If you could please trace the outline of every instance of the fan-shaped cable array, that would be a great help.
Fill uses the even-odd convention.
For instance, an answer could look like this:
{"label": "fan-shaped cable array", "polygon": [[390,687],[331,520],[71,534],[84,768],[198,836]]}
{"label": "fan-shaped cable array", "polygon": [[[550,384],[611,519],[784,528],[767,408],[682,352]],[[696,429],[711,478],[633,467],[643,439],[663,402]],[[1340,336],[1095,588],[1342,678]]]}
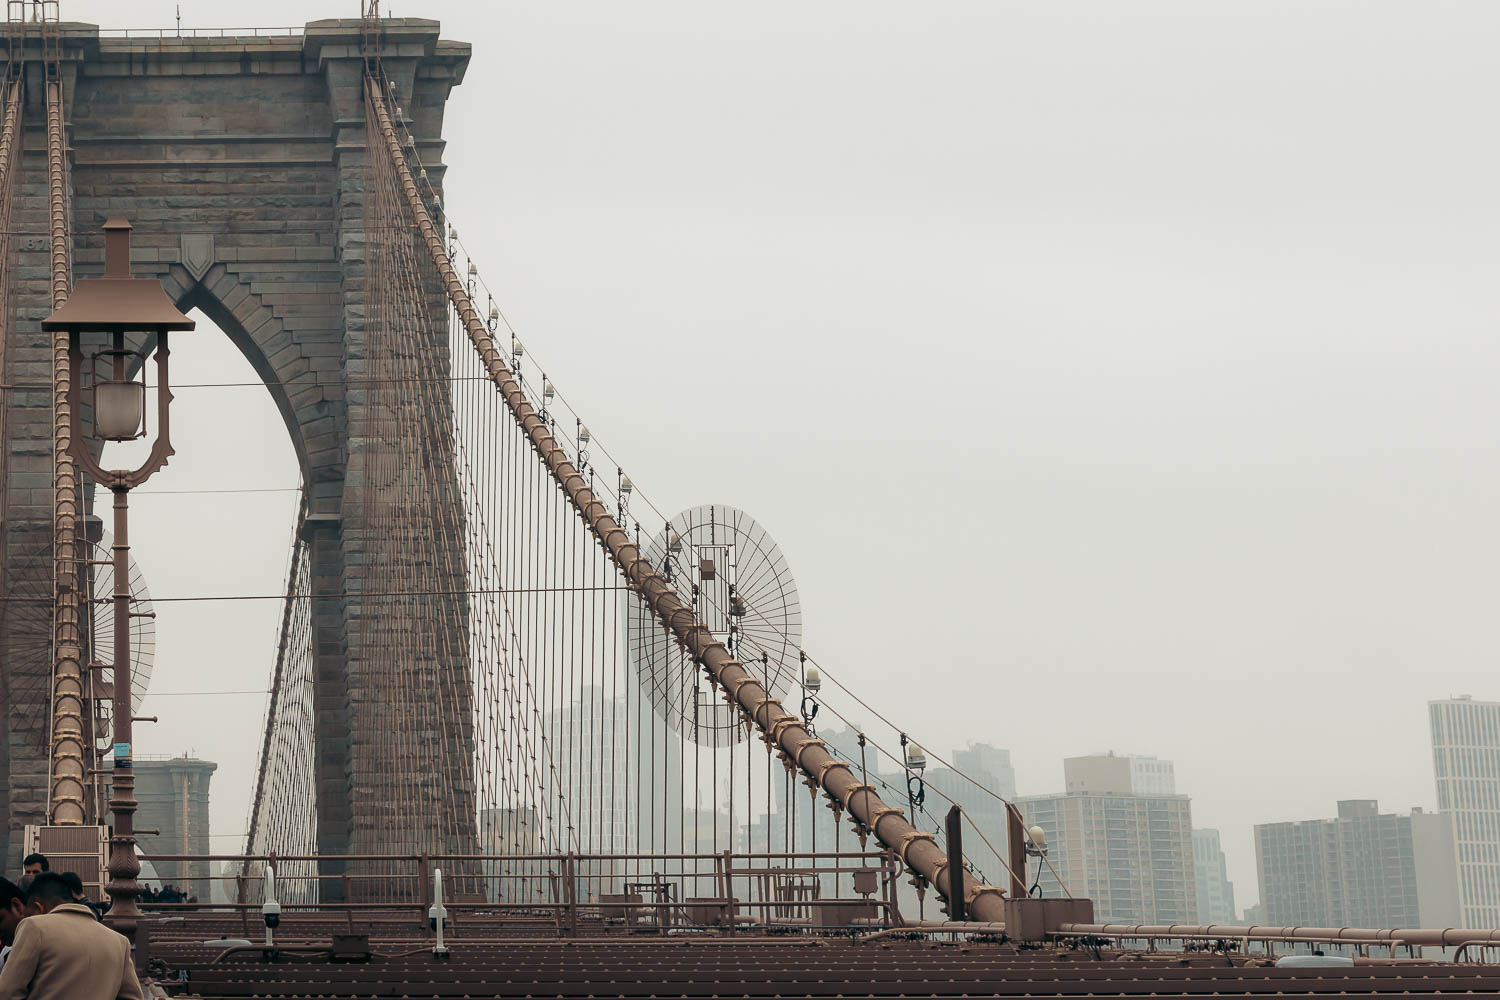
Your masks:
{"label": "fan-shaped cable array", "polygon": [[[346,778],[356,795],[378,795],[379,810],[355,803],[355,849],[487,856],[490,861],[457,865],[460,883],[522,908],[556,892],[564,855],[580,854],[581,893],[596,897],[654,877],[687,876],[693,855],[757,852],[768,873],[798,868],[798,857],[894,843],[915,872],[946,889],[938,848],[880,801],[893,787],[872,739],[870,760],[838,761],[815,735],[805,678],[800,601],[784,556],[764,529],[734,507],[712,505],[663,517],[612,462],[517,338],[501,336],[503,317],[483,287],[421,164],[397,93],[376,67],[367,91],[366,304],[364,338],[369,380],[362,384],[341,523],[346,550],[382,572],[363,576],[348,631],[351,709],[362,750]],[[257,815],[297,792],[296,781],[275,778],[274,740],[269,742]],[[709,895],[724,889],[705,874],[683,890]],[[309,742],[283,710],[273,709],[271,723]],[[815,877],[817,890],[836,890],[842,874]],[[250,848],[265,851],[269,835],[261,824]],[[296,682],[283,668],[276,698]],[[297,627],[289,615],[284,647]]]}

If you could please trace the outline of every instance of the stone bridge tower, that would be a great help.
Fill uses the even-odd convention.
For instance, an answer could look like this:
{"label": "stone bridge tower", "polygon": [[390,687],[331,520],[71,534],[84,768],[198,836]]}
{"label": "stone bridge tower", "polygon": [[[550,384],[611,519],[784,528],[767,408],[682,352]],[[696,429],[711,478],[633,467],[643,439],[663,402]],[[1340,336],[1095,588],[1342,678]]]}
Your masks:
{"label": "stone bridge tower", "polygon": [[[368,360],[364,326],[366,131],[360,20],[310,22],[302,35],[204,38],[110,38],[91,25],[63,24],[62,67],[68,136],[75,271],[81,277],[102,271],[101,224],[111,215],[134,222],[134,275],[159,277],[181,310],[202,309],[243,352],[274,398],[301,464],[309,512],[306,524],[315,599],[318,853],[400,850],[404,831],[391,829],[386,803],[392,778],[361,744],[382,693],[364,669],[378,617],[363,596],[380,573],[357,497],[364,441],[357,428],[373,422],[359,381]],[[0,692],[7,732],[0,744],[0,815],[8,816],[12,869],[23,825],[44,822],[48,796],[49,624],[45,602],[10,600],[0,628]],[[24,150],[13,215],[21,232],[12,288],[17,327],[5,347],[5,383],[48,386],[51,354],[37,324],[50,311],[46,119],[38,48],[29,62]],[[52,494],[50,393],[10,391],[5,413],[4,556],[9,596],[50,594]],[[440,40],[436,21],[386,20],[382,32],[382,64],[401,95],[421,157],[434,184],[442,184],[442,119],[448,94],[462,79],[471,51],[467,44]],[[435,756],[421,777],[407,776],[420,794],[451,797],[440,811],[472,818],[472,748],[460,745]],[[426,681],[453,685],[447,705],[470,705],[466,659]],[[451,467],[432,469],[433,489],[450,499],[455,493]],[[472,845],[472,828],[443,831],[449,851]],[[249,543],[285,545],[283,537]]]}

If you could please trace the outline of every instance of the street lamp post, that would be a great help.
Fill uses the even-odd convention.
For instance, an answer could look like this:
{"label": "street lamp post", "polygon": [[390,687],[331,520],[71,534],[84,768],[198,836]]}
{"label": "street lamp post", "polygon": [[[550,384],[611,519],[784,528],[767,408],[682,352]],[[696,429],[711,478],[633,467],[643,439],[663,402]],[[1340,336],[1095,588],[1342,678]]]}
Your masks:
{"label": "street lamp post", "polygon": [[[195,323],[175,308],[158,279],[133,279],[130,274],[130,222],[115,217],[104,224],[106,249],[104,278],[79,279],[67,301],[41,324],[44,331],[67,331],[70,339],[72,455],[96,483],[114,494],[113,588],[113,762],[110,806],[114,819],[106,891],[112,900],[107,922],[117,930],[131,937],[141,915],[137,903],[142,888],[137,880],[140,869],[133,826],[137,803],[134,797],[130,641],[131,618],[128,561],[128,492],[166,464],[173,451],[169,435],[168,331],[193,330]],[[81,432],[82,375],[90,376],[95,437],[101,441],[131,441],[146,436],[146,383],[131,379],[131,361],[148,353],[154,339],[157,368],[157,437],[144,464],[134,470],[102,469]],[[107,345],[84,357],[83,334],[106,334]],[[127,349],[127,333],[148,335],[140,351]]]}

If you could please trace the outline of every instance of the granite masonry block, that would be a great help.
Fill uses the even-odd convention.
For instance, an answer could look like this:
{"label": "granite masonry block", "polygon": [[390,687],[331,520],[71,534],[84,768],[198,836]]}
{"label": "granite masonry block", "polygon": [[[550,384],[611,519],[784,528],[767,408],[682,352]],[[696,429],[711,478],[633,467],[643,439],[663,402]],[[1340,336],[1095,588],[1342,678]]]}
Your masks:
{"label": "granite masonry block", "polygon": [[[383,695],[371,674],[383,632],[373,627],[362,596],[392,571],[391,561],[408,557],[412,570],[464,563],[462,553],[403,556],[355,517],[360,472],[370,440],[349,436],[349,407],[362,405],[369,394],[344,387],[345,379],[365,377],[372,348],[364,331],[366,170],[359,52],[328,47],[316,61],[304,58],[301,39],[103,39],[80,60],[70,119],[76,270],[99,273],[103,244],[96,227],[109,215],[124,215],[134,221],[137,273],[158,275],[175,299],[205,298],[213,315],[232,317],[252,358],[281,384],[304,474],[321,509],[345,515],[339,528],[317,544],[317,579],[347,593],[339,600],[321,601],[313,624],[319,674],[314,709],[318,738],[319,844],[399,851],[401,832],[386,829],[387,805],[365,764],[375,749],[368,736]],[[9,553],[48,551],[51,519],[51,393],[42,390],[7,394],[6,530]],[[19,254],[12,276],[18,315],[32,323],[14,332],[7,360],[12,378],[50,382],[50,349],[33,325],[51,310],[49,258],[45,247]],[[439,808],[472,789],[464,724],[452,750],[431,718],[413,720],[413,731],[427,734],[432,760],[394,760],[403,793],[429,800],[433,816],[465,811]],[[411,106],[430,177],[441,176],[441,109],[467,51],[416,44],[395,71],[424,79]],[[0,804],[11,826],[41,817],[47,799],[45,725],[8,732]],[[48,196],[40,120],[28,119],[23,179],[14,194],[13,219],[19,227],[45,231]],[[468,648],[457,609],[434,606],[424,627],[440,648]],[[183,235],[213,233],[213,259],[202,283],[181,264]],[[430,506],[456,494],[452,462],[436,462],[428,471],[430,495],[412,501]],[[13,699],[4,707],[9,718],[46,718],[45,706]],[[38,558],[17,585],[47,585],[50,559]],[[447,704],[467,705],[468,689],[460,669],[443,697]],[[472,844],[471,829],[444,831],[444,841]],[[429,657],[414,666],[442,684]],[[0,653],[13,640],[0,634]]]}

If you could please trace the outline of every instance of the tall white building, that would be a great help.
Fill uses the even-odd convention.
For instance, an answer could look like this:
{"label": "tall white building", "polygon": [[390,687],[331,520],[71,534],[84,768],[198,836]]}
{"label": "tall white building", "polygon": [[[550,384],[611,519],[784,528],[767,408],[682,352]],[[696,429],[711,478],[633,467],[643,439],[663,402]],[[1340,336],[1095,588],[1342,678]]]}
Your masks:
{"label": "tall white building", "polygon": [[1016,798],[1016,780],[1009,750],[996,747],[987,743],[969,741],[965,749],[955,749],[952,758],[955,766],[976,781],[1006,800]]}
{"label": "tall white building", "polygon": [[951,758],[957,770],[929,766],[922,777],[928,796],[924,828],[933,829],[946,813],[949,801],[960,803],[969,820],[981,835],[966,825],[963,846],[965,855],[983,877],[993,883],[1002,884],[1005,877],[1005,861],[996,853],[1006,851],[1008,842],[1008,817],[1004,801],[1016,798],[1015,777],[1009,750],[971,741],[965,749],[956,749]]}
{"label": "tall white building", "polygon": [[[633,727],[625,723],[641,714],[634,696],[622,689],[618,694],[591,685],[566,707],[547,715],[547,802],[563,801],[567,811],[552,817],[557,828],[552,839],[584,853],[612,853],[659,849],[663,827],[677,828],[685,797],[692,794],[685,784],[681,737],[664,724],[650,719]],[[646,830],[655,826],[658,839],[653,847]]]}
{"label": "tall white building", "polygon": [[[1031,862],[1027,870],[1048,897],[1063,893],[1053,869],[1073,895],[1093,898],[1098,920],[1137,923],[1198,923],[1190,801],[1186,795],[1138,791],[1136,760],[1160,765],[1168,762],[1109,754],[1065,759],[1065,794],[1023,797],[1016,800],[1025,822],[1042,826],[1047,835],[1050,867]],[[1170,781],[1170,772],[1149,771],[1141,785],[1160,789],[1164,773]]]}
{"label": "tall white building", "polygon": [[1500,927],[1500,702],[1482,702],[1463,696],[1429,702],[1434,770],[1439,809],[1452,814],[1462,927]]}
{"label": "tall white building", "polygon": [[1132,788],[1135,794],[1148,795],[1176,795],[1174,763],[1170,761],[1161,760],[1153,756],[1131,755],[1126,759],[1130,760]]}
{"label": "tall white building", "polygon": [[1459,918],[1452,862],[1450,816],[1414,810],[1411,814],[1380,814],[1376,800],[1339,800],[1337,818],[1263,824],[1254,827],[1260,895],[1267,924],[1280,925],[1379,927],[1431,927],[1466,926]]}
{"label": "tall white building", "polygon": [[632,753],[626,741],[624,726],[613,725],[614,719],[627,717],[625,699],[608,697],[603,687],[585,687],[574,702],[548,718],[553,744],[550,750],[566,811],[559,825],[573,828],[565,842],[574,843],[582,853],[620,852],[633,849],[630,801]]}
{"label": "tall white building", "polygon": [[1192,832],[1198,913],[1200,923],[1233,924],[1237,919],[1234,898],[1234,886],[1227,876],[1227,863],[1220,844],[1220,835],[1218,829],[1197,829]]}

